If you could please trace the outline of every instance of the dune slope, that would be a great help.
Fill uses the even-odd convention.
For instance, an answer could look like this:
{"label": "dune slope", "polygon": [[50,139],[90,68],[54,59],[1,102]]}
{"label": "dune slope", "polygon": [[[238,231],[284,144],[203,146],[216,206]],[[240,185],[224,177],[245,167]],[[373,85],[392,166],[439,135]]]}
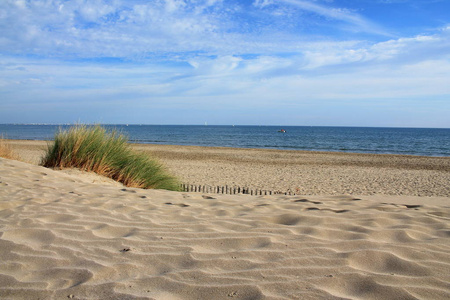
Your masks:
{"label": "dune slope", "polygon": [[0,159],[0,298],[5,299],[302,299],[448,299],[450,292],[450,209],[446,198],[425,197],[409,199],[398,196],[376,198],[341,196],[267,196],[219,195],[134,189],[98,181],[93,177],[86,178],[79,174],[67,174],[16,161]]}

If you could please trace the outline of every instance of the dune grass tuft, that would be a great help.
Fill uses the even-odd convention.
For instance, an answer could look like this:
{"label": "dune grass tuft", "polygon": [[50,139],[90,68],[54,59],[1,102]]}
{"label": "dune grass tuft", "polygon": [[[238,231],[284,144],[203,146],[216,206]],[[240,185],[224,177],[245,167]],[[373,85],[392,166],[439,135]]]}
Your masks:
{"label": "dune grass tuft", "polygon": [[3,136],[0,135],[0,157],[10,159],[19,160],[19,156],[13,151],[12,147],[8,144],[7,143]]}
{"label": "dune grass tuft", "polygon": [[90,171],[113,179],[122,183],[127,186],[148,189],[180,190],[180,185],[178,181],[167,173],[161,165],[146,154],[133,151],[127,142],[127,138],[116,131],[108,132],[102,127],[98,125],[94,126],[76,125],[67,130],[59,130],[56,134],[53,143],[49,144],[47,152],[40,164],[45,167],[60,168],[77,168],[86,171]]}

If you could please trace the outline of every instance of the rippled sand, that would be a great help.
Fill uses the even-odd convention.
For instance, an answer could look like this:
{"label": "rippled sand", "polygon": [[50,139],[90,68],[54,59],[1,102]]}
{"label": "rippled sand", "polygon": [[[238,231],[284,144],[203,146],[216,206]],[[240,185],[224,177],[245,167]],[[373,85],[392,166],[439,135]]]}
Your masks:
{"label": "rippled sand", "polygon": [[92,175],[68,174],[17,161],[0,159],[0,299],[7,299],[448,299],[450,292],[450,212],[449,197],[373,196],[258,196],[185,193],[127,188]]}

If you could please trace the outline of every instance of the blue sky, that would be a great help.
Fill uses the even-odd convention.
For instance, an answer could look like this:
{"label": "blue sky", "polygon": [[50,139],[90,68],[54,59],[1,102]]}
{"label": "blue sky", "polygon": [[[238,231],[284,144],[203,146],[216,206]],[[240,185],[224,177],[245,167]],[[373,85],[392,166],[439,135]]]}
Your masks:
{"label": "blue sky", "polygon": [[0,123],[65,123],[204,124],[290,125],[429,127],[450,127],[450,0],[444,0],[180,0],[1,0],[0,5]]}

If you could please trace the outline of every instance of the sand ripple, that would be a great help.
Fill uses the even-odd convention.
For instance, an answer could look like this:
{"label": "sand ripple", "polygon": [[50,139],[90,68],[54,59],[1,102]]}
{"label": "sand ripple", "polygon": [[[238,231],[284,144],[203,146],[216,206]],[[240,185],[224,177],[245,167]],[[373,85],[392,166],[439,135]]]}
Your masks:
{"label": "sand ripple", "polygon": [[78,175],[66,174],[19,162],[0,159],[0,299],[314,299],[448,299],[450,294],[450,208],[443,199],[425,198],[408,199],[400,197],[381,198],[340,196],[271,196],[213,195],[143,190],[90,182]]}

